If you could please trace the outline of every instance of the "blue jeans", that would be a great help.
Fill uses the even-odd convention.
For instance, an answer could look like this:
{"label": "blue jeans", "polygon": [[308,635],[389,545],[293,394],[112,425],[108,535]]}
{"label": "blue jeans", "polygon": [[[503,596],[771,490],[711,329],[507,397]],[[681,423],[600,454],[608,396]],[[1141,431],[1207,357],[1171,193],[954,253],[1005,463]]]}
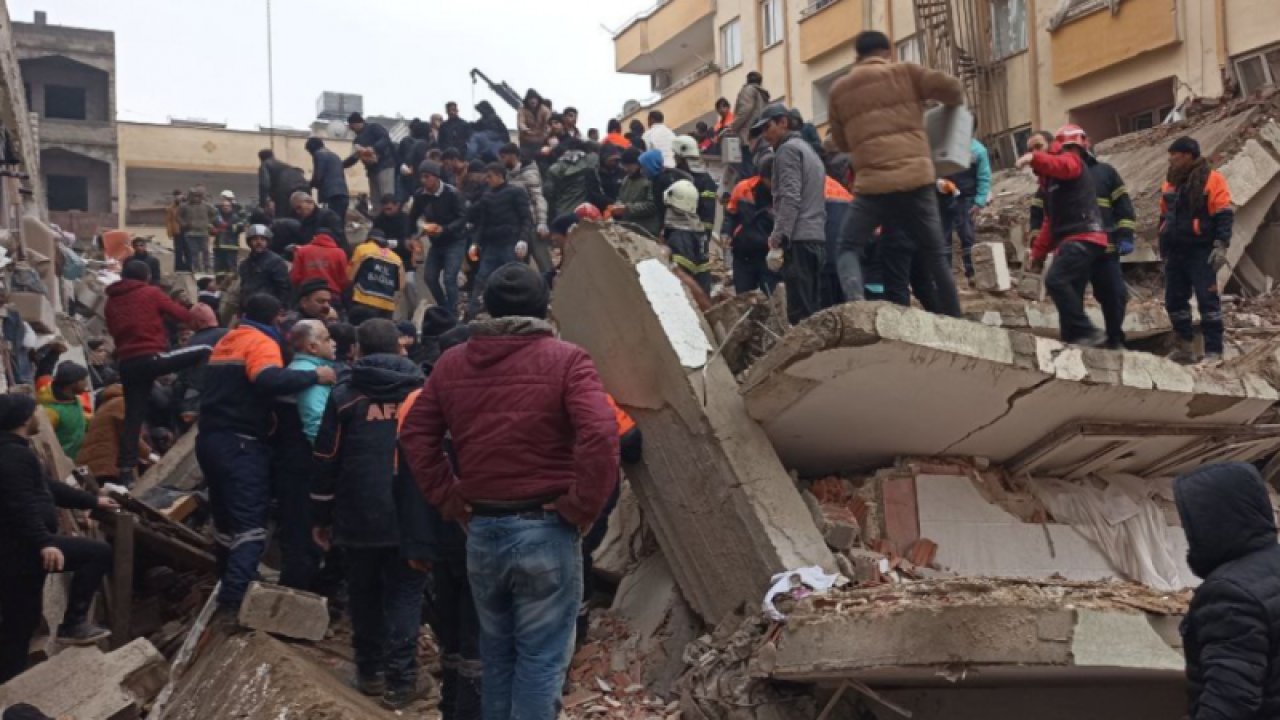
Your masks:
{"label": "blue jeans", "polygon": [[558,716],[563,685],[574,642],[576,619],[583,589],[581,542],[578,531],[556,515],[550,513],[537,519],[516,516],[474,517],[470,524],[467,549],[468,574],[481,627],[481,655],[484,666],[482,695],[484,720],[555,720]]}
{"label": "blue jeans", "polygon": [[474,279],[467,310],[466,316],[468,320],[474,319],[483,304],[483,295],[488,276],[504,265],[516,261],[514,243],[507,245],[496,245],[482,246],[480,250],[480,259]]}
{"label": "blue jeans", "polygon": [[257,578],[258,565],[266,546],[267,524],[271,494],[271,449],[265,442],[247,438],[225,431],[199,432],[196,442],[197,460],[208,483],[218,569],[222,582],[217,604],[234,609],[239,607],[250,582]]}
{"label": "blue jeans", "polygon": [[437,305],[443,307],[456,314],[458,303],[458,284],[457,280],[467,249],[466,243],[461,238],[449,241],[432,242],[428,249],[424,267],[424,282]]}
{"label": "blue jeans", "polygon": [[401,555],[399,546],[365,548],[343,547],[344,562],[349,582],[349,606],[353,631],[353,645],[358,673],[365,678],[384,673],[390,689],[412,689],[416,685],[418,669],[416,655],[427,574],[410,567]]}

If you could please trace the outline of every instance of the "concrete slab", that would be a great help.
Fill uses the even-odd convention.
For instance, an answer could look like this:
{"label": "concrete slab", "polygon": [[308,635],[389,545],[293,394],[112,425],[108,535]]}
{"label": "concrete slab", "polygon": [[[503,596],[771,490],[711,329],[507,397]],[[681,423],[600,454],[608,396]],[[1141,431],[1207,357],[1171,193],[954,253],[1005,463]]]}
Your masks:
{"label": "concrete slab", "polygon": [[[1059,338],[1059,316],[1053,301],[984,297],[962,301],[962,309],[967,319],[990,326],[1023,331],[1047,338]],[[1162,303],[1154,301],[1140,304],[1130,303],[1126,310],[1123,329],[1128,340],[1142,340],[1171,332],[1172,327]],[[1105,325],[1101,307],[1092,302],[1085,305],[1085,312],[1098,328]]]}
{"label": "concrete slab", "polygon": [[300,640],[318,641],[324,639],[329,623],[329,616],[326,597],[281,586],[254,581],[249,587],[238,615],[238,621],[244,627]]}
{"label": "concrete slab", "polygon": [[58,332],[58,328],[55,307],[45,295],[32,292],[16,291],[9,293],[8,303],[18,310],[22,319],[31,325],[37,334],[52,334]]}
{"label": "concrete slab", "polygon": [[592,353],[606,387],[637,422],[645,437],[645,461],[627,471],[634,490],[686,600],[703,619],[713,624],[745,603],[757,604],[774,572],[816,564],[833,571],[836,563],[764,432],[746,413],[738,387],[724,360],[714,353],[706,326],[679,282],[664,265],[657,243],[617,227],[579,226],[559,280],[554,313],[563,337]]}
{"label": "concrete slab", "polygon": [[634,634],[638,656],[643,658],[643,678],[632,678],[645,684],[650,691],[664,696],[684,669],[683,649],[699,635],[701,627],[692,610],[682,597],[667,562],[658,551],[645,558],[619,585],[612,608],[615,613],[625,621]]}
{"label": "concrete slab", "polygon": [[[969,455],[1004,462],[1070,421],[1094,421],[1177,424],[1239,424],[1254,421],[1275,401],[1278,393],[1258,377],[1189,369],[1146,354],[1082,349],[1047,339],[883,303],[853,303],[825,310],[793,329],[751,368],[741,388],[750,416],[760,421],[783,462],[804,474],[816,475],[884,465],[899,456]],[[1185,446],[1190,440],[1172,437],[1146,444],[1134,457],[1117,459],[1110,472],[1131,472]]]}
{"label": "concrete slab", "polygon": [[167,667],[163,656],[144,638],[139,638],[110,653],[104,653],[96,647],[69,648],[47,661],[38,665],[0,687],[0,708],[19,702],[31,703],[52,717],[73,717],[77,720],[111,720],[140,717],[144,706],[159,692],[166,679]]}
{"label": "concrete slab", "polygon": [[1004,244],[991,242],[981,242],[975,244],[972,250],[972,258],[975,274],[974,280],[978,288],[985,291],[1005,292],[1013,289],[1012,277],[1007,263]]}

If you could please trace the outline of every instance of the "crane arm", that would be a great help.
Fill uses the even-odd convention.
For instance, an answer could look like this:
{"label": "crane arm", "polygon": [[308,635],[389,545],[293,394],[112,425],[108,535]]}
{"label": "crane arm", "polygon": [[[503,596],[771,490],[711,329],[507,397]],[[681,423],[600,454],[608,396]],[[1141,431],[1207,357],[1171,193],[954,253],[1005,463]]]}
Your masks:
{"label": "crane arm", "polygon": [[471,69],[470,74],[473,83],[483,80],[495,94],[513,109],[519,111],[522,105],[522,100],[518,93],[505,82],[500,83],[496,83],[489,79],[483,72],[478,69]]}

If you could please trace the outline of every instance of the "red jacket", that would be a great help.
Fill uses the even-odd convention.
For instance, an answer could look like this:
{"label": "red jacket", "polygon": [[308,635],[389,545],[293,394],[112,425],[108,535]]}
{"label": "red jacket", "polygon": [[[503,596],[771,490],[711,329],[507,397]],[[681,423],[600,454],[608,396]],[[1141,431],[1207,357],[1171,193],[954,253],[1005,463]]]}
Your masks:
{"label": "red jacket", "polygon": [[319,277],[328,281],[330,289],[334,294],[340,294],[346,289],[348,259],[346,253],[338,246],[333,238],[325,234],[317,234],[309,244],[300,246],[294,251],[294,258],[289,276],[292,285],[296,288],[309,279]]}
{"label": "red jacket", "polygon": [[[451,521],[466,517],[468,504],[486,501],[512,502],[555,497],[560,516],[580,527],[590,526],[602,511],[618,480],[619,451],[618,424],[590,356],[581,347],[556,339],[547,323],[526,318],[505,318],[475,324],[471,340],[441,356],[406,419],[400,436],[401,450],[427,500]],[[446,432],[451,434],[461,474],[456,477],[442,448]]]}
{"label": "red jacket", "polygon": [[106,287],[107,299],[104,312],[107,329],[116,346],[116,357],[120,361],[162,353],[169,350],[168,334],[164,321],[165,317],[189,325],[193,319],[190,313],[159,288],[137,280],[125,279]]}
{"label": "red jacket", "polygon": [[[1054,181],[1071,181],[1080,178],[1089,171],[1085,163],[1075,152],[1060,150],[1056,152],[1034,152],[1031,164],[1032,169],[1039,179],[1040,189],[1047,197],[1055,185]],[[1055,218],[1050,208],[1054,204],[1051,197],[1046,203],[1045,219],[1040,230],[1033,241],[1030,257],[1036,261],[1043,260],[1049,253],[1066,242],[1088,242],[1107,248],[1110,240],[1105,232],[1082,232],[1066,234],[1056,239],[1054,229],[1064,218]],[[1096,196],[1090,183],[1089,189],[1084,190],[1084,199],[1088,204],[1086,209],[1096,214]]]}

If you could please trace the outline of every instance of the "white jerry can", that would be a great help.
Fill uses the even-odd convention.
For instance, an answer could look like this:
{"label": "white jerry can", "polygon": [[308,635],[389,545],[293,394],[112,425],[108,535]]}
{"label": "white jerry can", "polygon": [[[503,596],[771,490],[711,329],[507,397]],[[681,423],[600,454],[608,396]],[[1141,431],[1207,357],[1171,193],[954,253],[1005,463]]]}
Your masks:
{"label": "white jerry can", "polygon": [[968,168],[971,162],[971,142],[973,134],[973,115],[964,105],[951,107],[945,106],[937,106],[926,111],[924,117],[925,130],[932,150],[932,157],[935,167],[935,172],[938,177],[945,177],[962,171]]}
{"label": "white jerry can", "polygon": [[743,158],[742,155],[742,145],[739,136],[727,135],[721,139],[721,156],[723,161],[727,163],[741,163]]}

